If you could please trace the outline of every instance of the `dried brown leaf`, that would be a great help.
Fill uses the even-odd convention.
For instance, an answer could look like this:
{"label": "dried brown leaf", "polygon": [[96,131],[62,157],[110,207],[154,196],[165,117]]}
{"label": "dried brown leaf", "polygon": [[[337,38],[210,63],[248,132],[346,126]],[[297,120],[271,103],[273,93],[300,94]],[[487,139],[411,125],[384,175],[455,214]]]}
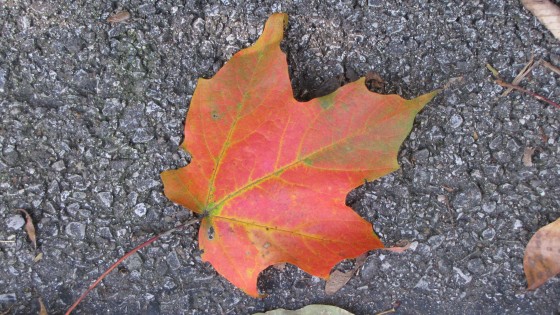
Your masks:
{"label": "dried brown leaf", "polygon": [[364,254],[357,257],[353,269],[347,272],[343,272],[336,270],[332,273],[326,283],[325,289],[326,295],[331,295],[335,293],[343,287],[354,275],[359,268],[363,266],[367,258],[367,254]]}
{"label": "dried brown leaf", "polygon": [[556,39],[560,39],[560,8],[553,1],[547,0],[521,0],[522,3],[527,10],[528,10],[553,34]]}
{"label": "dried brown leaf", "polygon": [[549,279],[560,273],[560,219],[557,219],[556,221],[545,226],[538,230],[530,240],[525,250],[524,261],[524,269],[528,285],[528,290],[533,290],[539,287]]}
{"label": "dried brown leaf", "polygon": [[408,242],[407,243],[407,244],[403,246],[397,246],[385,248],[382,249],[385,250],[397,253],[402,253],[409,249],[410,248],[412,243]]}
{"label": "dried brown leaf", "polygon": [[110,16],[106,19],[107,22],[112,24],[124,22],[130,18],[130,13],[126,11],[123,10],[123,11],[116,12],[116,13]]}
{"label": "dried brown leaf", "polygon": [[523,154],[522,161],[525,166],[529,167],[533,166],[532,157],[535,151],[535,148],[531,147],[526,147],[524,150]]}
{"label": "dried brown leaf", "polygon": [[39,315],[48,315],[47,309],[46,308],[41,298],[38,299],[40,306],[40,308]]}
{"label": "dried brown leaf", "polygon": [[32,242],[35,249],[37,248],[36,235],[35,229],[32,218],[31,217],[27,211],[23,209],[17,209],[24,214],[26,222],[25,227],[25,229],[31,242]]}

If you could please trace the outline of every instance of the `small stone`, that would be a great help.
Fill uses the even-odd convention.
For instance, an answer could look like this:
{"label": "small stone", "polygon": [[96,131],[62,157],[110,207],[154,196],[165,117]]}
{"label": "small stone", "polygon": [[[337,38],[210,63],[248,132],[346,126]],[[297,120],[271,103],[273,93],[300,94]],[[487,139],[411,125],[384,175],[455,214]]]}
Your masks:
{"label": "small stone", "polygon": [[429,152],[427,149],[423,149],[418,151],[413,154],[413,158],[418,162],[427,162],[429,158],[430,153]]}
{"label": "small stone", "polygon": [[6,293],[4,294],[0,294],[0,303],[12,303],[16,301],[16,294],[14,293]]}
{"label": "small stone", "polygon": [[501,135],[497,135],[495,138],[490,141],[489,145],[490,149],[495,150],[501,146],[502,144],[502,137]]}
{"label": "small stone", "polygon": [[134,192],[131,192],[128,196],[128,200],[130,204],[135,205],[137,203],[138,195],[139,197],[138,193],[133,191]]}
{"label": "small stone", "polygon": [[467,284],[471,282],[472,281],[472,277],[469,272],[464,272],[460,269],[456,267],[452,267],[456,274],[455,275],[455,277],[456,281],[461,284]]}
{"label": "small stone", "polygon": [[445,236],[441,235],[437,235],[429,238],[428,242],[430,245],[431,249],[436,249],[444,242],[445,238]]}
{"label": "small stone", "polygon": [[372,258],[373,259],[368,259],[364,265],[360,273],[360,275],[363,279],[368,280],[375,278],[375,276],[379,274],[378,273],[380,268],[380,262],[378,259]]}
{"label": "small stone", "polygon": [[2,69],[0,69],[0,93],[2,93],[6,90],[4,88],[6,80],[6,71]]}
{"label": "small stone", "polygon": [[482,199],[482,195],[480,189],[475,185],[471,185],[460,192],[456,195],[453,201],[453,205],[455,209],[462,209],[469,210],[479,205]]}
{"label": "small stone", "polygon": [[98,193],[98,196],[103,205],[108,208],[111,207],[113,201],[113,197],[111,193],[112,192],[102,192]]}
{"label": "small stone", "polygon": [[168,265],[170,269],[175,270],[181,267],[181,263],[175,251],[172,251],[167,255],[166,260]]}
{"label": "small stone", "polygon": [[18,215],[11,215],[6,221],[7,226],[9,229],[18,230],[22,228],[24,226],[25,222],[25,221],[22,216]]}
{"label": "small stone", "polygon": [[138,12],[142,15],[149,16],[154,14],[155,12],[156,14],[156,8],[153,4],[149,3],[141,5],[138,8]]}
{"label": "small stone", "polygon": [[102,110],[102,113],[106,116],[112,117],[117,116],[117,114],[121,112],[124,108],[124,104],[123,104],[119,101],[120,100],[115,98],[111,98],[106,100],[105,104]]}
{"label": "small stone", "polygon": [[493,213],[495,211],[496,207],[496,202],[488,202],[490,203],[483,204],[482,208],[484,212],[489,213]]}
{"label": "small stone", "polygon": [[65,165],[64,161],[60,160],[52,164],[51,166],[55,171],[59,172],[65,169],[66,168]]}
{"label": "small stone", "polygon": [[172,289],[176,288],[177,285],[176,284],[171,277],[165,277],[163,287],[168,290],[172,290]]}
{"label": "small stone", "polygon": [[83,223],[77,222],[70,222],[66,227],[65,231],[67,235],[75,239],[81,240],[85,238],[85,233],[86,227]]}
{"label": "small stone", "polygon": [[488,228],[482,232],[482,236],[484,240],[489,241],[493,240],[496,234],[495,230],[492,228]]}
{"label": "small stone", "polygon": [[467,269],[471,272],[475,274],[480,274],[484,272],[485,268],[483,261],[479,258],[472,258],[467,264]]}
{"label": "small stone", "polygon": [[382,7],[384,2],[385,1],[379,0],[370,0],[367,2],[368,6],[373,7]]}
{"label": "small stone", "polygon": [[455,129],[461,126],[463,122],[463,118],[459,115],[454,113],[450,119],[450,126]]}
{"label": "small stone", "polygon": [[199,53],[200,53],[202,57],[207,58],[212,58],[214,55],[214,48],[212,44],[212,42],[205,40],[207,41],[203,41],[199,49]]}
{"label": "small stone", "polygon": [[134,212],[137,216],[141,217],[145,215],[147,211],[146,205],[143,203],[138,203],[134,208]]}
{"label": "small stone", "polygon": [[100,227],[98,231],[99,235],[103,238],[107,239],[111,239],[113,238],[112,233],[109,227]]}
{"label": "small stone", "polygon": [[418,281],[414,288],[416,288],[424,290],[428,290],[429,288],[429,282],[428,282],[425,280],[426,276],[424,276]]}
{"label": "small stone", "polygon": [[132,138],[132,141],[135,143],[146,143],[153,139],[154,137],[153,133],[149,132],[147,129],[143,128],[136,130]]}
{"label": "small stone", "polygon": [[452,272],[453,268],[453,263],[451,260],[444,258],[440,260],[437,263],[438,270],[444,274],[449,274]]}
{"label": "small stone", "polygon": [[131,255],[124,263],[128,270],[136,270],[140,268],[142,266],[143,262],[141,258],[138,253],[134,253],[136,254]]}

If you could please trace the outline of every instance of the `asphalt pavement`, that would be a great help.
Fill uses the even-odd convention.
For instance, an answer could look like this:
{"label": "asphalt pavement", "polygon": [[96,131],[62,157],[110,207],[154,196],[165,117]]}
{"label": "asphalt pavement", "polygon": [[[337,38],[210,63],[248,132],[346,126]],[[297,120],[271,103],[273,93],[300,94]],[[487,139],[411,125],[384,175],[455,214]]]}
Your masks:
{"label": "asphalt pavement", "polygon": [[[328,93],[345,83],[376,72],[386,83],[372,89],[411,98],[441,87],[448,87],[417,116],[413,130],[399,153],[400,170],[350,192],[347,203],[374,225],[382,240],[389,246],[409,241],[412,249],[402,254],[373,251],[356,276],[340,291],[329,297],[324,292],[325,282],[289,265],[284,270],[268,269],[260,276],[259,288],[267,297],[255,300],[234,287],[199,259],[197,225],[157,242],[127,260],[81,304],[75,314],[249,314],[279,308],[293,309],[316,303],[336,305],[356,314],[374,314],[400,305],[395,314],[557,314],[560,310],[560,278],[556,277],[535,291],[527,292],[522,263],[525,245],[538,229],[560,217],[560,154],[559,145],[560,110],[516,91],[501,97],[504,89],[493,82],[487,63],[497,69],[505,80],[511,81],[532,57],[560,65],[560,43],[517,1],[486,0],[460,1],[253,1],[56,1],[0,0],[0,314],[38,314],[40,297],[51,314],[61,314],[114,261],[146,239],[192,217],[191,212],[170,202],[164,195],[159,172],[187,165],[187,155],[179,149],[185,117],[198,77],[210,78],[235,52],[255,42],[271,12],[288,12],[290,21],[282,47],[287,54],[295,96],[302,101]],[[559,75],[539,65],[520,85],[560,103]],[[19,208],[27,209],[37,226],[38,251],[28,242]],[[106,19],[122,9],[130,13],[130,18],[109,23]],[[526,148],[532,148],[531,163],[521,161]],[[336,268],[349,270],[354,262],[348,260]],[[33,261],[40,251],[43,259]]]}

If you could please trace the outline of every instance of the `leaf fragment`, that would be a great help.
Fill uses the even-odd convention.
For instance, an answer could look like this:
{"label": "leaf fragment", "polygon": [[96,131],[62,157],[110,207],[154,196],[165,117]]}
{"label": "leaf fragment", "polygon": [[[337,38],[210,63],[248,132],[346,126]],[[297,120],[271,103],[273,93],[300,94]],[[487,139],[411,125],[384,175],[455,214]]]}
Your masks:
{"label": "leaf fragment", "polygon": [[21,212],[24,214],[26,222],[25,227],[26,232],[35,249],[37,248],[37,244],[35,228],[31,217],[27,211],[23,209],[19,209],[17,210]]}
{"label": "leaf fragment", "polygon": [[560,273],[560,219],[557,220],[539,229],[530,240],[525,250],[524,261],[524,269],[528,285],[528,290],[534,290],[546,282],[550,278],[555,276]]}
{"label": "leaf fragment", "polygon": [[335,293],[341,289],[356,273],[364,264],[367,258],[367,254],[363,254],[357,257],[352,270],[344,272],[337,270],[334,271],[326,282],[325,291],[326,295],[331,295]]}
{"label": "leaf fragment", "polygon": [[406,241],[406,244],[402,246],[395,246],[382,249],[388,251],[389,251],[400,254],[405,252],[406,250],[410,249],[413,243]]}
{"label": "leaf fragment", "polygon": [[43,259],[43,253],[42,252],[38,253],[34,258],[33,261],[36,263]]}
{"label": "leaf fragment", "polygon": [[531,147],[526,147],[524,150],[523,154],[522,161],[525,166],[529,167],[533,166],[532,157],[535,151],[535,148]]}
{"label": "leaf fragment", "polygon": [[48,315],[47,309],[46,308],[42,300],[42,298],[38,298],[38,299],[40,306],[39,315]]}
{"label": "leaf fragment", "polygon": [[114,14],[110,16],[106,19],[107,22],[113,24],[125,22],[126,20],[130,19],[131,14],[127,11],[124,10],[120,11],[119,11]]}

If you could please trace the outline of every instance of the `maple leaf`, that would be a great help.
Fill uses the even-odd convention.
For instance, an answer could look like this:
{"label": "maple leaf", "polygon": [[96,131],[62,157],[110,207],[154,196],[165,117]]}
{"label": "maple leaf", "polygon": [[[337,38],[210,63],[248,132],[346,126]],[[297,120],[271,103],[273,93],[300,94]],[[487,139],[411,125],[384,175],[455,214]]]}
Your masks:
{"label": "maple leaf", "polygon": [[366,180],[372,180],[396,170],[398,149],[412,128],[414,115],[438,93],[434,92],[407,101],[396,95],[381,95],[367,91],[364,78],[340,88],[331,94],[303,103],[294,99],[285,55],[279,47],[287,21],[287,14],[274,14],[268,20],[261,36],[254,45],[235,54],[211,80],[200,79],[192,99],[185,126],[185,139],[181,147],[191,153],[192,161],[187,167],[162,173],[165,194],[170,199],[202,215],[198,246],[203,250],[202,259],[211,263],[220,274],[251,296],[259,296],[256,284],[259,273],[270,265],[285,262],[296,265],[308,273],[327,279],[332,268],[343,259],[356,257],[370,250],[384,247],[369,223],[344,204],[348,192]]}
{"label": "maple leaf", "polygon": [[557,220],[539,229],[531,238],[525,250],[524,261],[524,269],[528,285],[528,290],[534,290],[546,282],[550,278],[560,273],[560,219]]}

